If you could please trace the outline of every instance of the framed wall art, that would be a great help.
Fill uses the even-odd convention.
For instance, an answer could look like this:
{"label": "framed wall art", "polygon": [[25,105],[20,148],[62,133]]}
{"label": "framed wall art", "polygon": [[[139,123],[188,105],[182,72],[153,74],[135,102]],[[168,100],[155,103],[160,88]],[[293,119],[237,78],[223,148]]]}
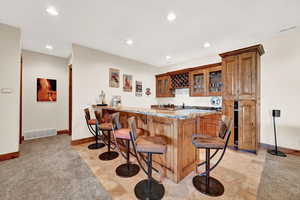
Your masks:
{"label": "framed wall art", "polygon": [[110,68],[109,71],[109,87],[118,88],[119,88],[120,84],[120,71],[121,70],[117,69]]}
{"label": "framed wall art", "polygon": [[48,101],[52,102],[56,102],[57,98],[57,81],[53,79],[37,78],[37,101],[40,102],[48,102]]}
{"label": "framed wall art", "polygon": [[123,77],[123,91],[128,92],[132,92],[132,75],[128,75],[124,74]]}

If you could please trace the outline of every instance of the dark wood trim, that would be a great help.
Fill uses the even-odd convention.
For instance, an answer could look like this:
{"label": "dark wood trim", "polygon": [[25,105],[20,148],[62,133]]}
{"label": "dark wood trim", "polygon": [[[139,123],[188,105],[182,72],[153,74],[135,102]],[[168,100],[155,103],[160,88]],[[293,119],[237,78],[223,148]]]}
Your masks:
{"label": "dark wood trim", "polygon": [[71,63],[68,67],[69,75],[69,135],[72,135],[72,65]]}
{"label": "dark wood trim", "polygon": [[18,152],[12,152],[14,153],[1,154],[0,157],[0,161],[2,161],[12,159],[19,157],[20,153]]}
{"label": "dark wood trim", "polygon": [[263,46],[261,44],[257,44],[259,45],[256,45],[240,49],[227,52],[220,54],[218,55],[221,56],[223,58],[229,56],[231,56],[243,53],[250,52],[257,52],[261,55],[260,56],[264,54],[265,52]]}
{"label": "dark wood trim", "polygon": [[72,140],[71,142],[71,146],[72,144],[73,146],[82,144],[87,143],[94,141],[95,141],[95,137],[91,136],[93,137],[84,138],[76,140]]}
{"label": "dark wood trim", "polygon": [[[278,150],[279,150],[285,153],[285,154],[289,154],[297,156],[300,156],[300,150],[290,149],[291,148],[279,147],[278,145]],[[265,149],[274,149],[275,147],[276,146],[268,144],[262,143],[260,143],[260,146]]]}
{"label": "dark wood trim", "polygon": [[19,144],[21,144],[24,139],[24,136],[22,139],[22,112],[23,114],[22,109],[23,105],[22,107],[23,102],[22,100],[23,92],[22,88],[23,84],[22,85],[23,79],[23,58],[21,54],[20,65],[20,93],[19,102],[20,100],[19,105]]}
{"label": "dark wood trim", "polygon": [[69,130],[67,129],[65,130],[59,130],[57,131],[57,135],[68,134],[69,134]]}
{"label": "dark wood trim", "polygon": [[200,66],[188,68],[178,70],[174,71],[172,71],[161,74],[156,75],[156,77],[164,76],[169,75],[179,74],[188,72],[200,69],[208,68],[213,67],[221,66],[223,64],[220,62],[218,63],[214,63]]}

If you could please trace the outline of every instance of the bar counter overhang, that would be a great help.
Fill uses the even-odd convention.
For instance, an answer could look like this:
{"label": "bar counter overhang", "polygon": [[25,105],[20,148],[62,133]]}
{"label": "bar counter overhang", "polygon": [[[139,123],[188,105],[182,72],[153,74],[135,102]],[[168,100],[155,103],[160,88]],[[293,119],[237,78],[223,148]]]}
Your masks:
{"label": "bar counter overhang", "polygon": [[137,123],[137,127],[143,130],[143,134],[154,136],[157,135],[165,137],[167,141],[167,150],[166,154],[160,155],[154,155],[153,158],[154,163],[158,164],[162,167],[164,175],[176,183],[178,183],[195,169],[196,165],[200,160],[198,152],[192,144],[192,135],[195,134],[200,122],[200,117],[213,114],[220,114],[220,112],[212,110],[187,109],[177,110],[163,110],[132,107],[120,107],[98,106],[92,106],[96,110],[100,110],[104,113],[120,112],[120,120],[122,127],[127,128],[128,126],[127,119],[135,115]]}

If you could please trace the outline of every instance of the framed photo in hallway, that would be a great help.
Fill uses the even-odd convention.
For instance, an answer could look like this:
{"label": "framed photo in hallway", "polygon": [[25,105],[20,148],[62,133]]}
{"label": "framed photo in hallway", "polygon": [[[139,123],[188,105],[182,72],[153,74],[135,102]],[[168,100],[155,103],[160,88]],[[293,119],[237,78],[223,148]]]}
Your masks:
{"label": "framed photo in hallway", "polygon": [[109,70],[109,87],[118,88],[119,88],[120,82],[120,70],[111,68]]}
{"label": "framed photo in hallway", "polygon": [[56,102],[57,98],[57,81],[53,79],[37,78],[37,101],[46,102],[50,101],[51,102]]}
{"label": "framed photo in hallway", "polygon": [[123,91],[128,92],[132,92],[132,75],[128,75],[124,74],[123,77]]}

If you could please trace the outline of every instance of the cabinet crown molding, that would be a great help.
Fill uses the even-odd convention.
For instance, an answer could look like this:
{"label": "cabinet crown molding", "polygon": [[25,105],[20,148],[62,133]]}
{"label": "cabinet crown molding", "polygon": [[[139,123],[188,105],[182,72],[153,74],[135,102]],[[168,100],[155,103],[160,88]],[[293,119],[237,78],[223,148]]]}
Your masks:
{"label": "cabinet crown molding", "polygon": [[218,55],[221,56],[223,58],[229,56],[237,55],[242,53],[253,52],[258,52],[261,57],[265,52],[263,46],[264,45],[259,44],[257,45],[256,45],[240,49],[227,52],[220,54]]}

